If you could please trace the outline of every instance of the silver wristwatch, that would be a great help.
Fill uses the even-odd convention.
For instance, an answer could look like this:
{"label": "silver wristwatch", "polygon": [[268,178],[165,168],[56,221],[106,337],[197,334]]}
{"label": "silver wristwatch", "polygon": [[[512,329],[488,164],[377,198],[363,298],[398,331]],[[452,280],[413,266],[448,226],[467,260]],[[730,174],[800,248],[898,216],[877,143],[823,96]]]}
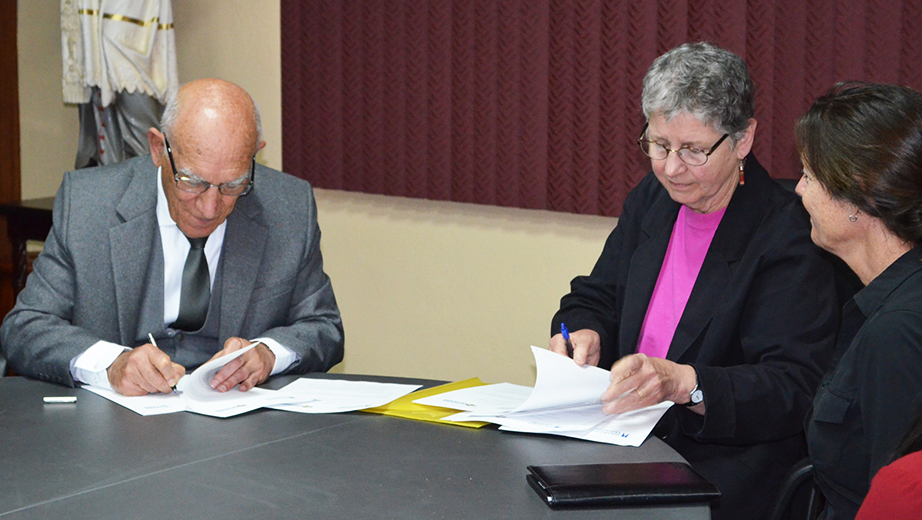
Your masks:
{"label": "silver wristwatch", "polygon": [[692,391],[689,394],[690,401],[687,403],[685,403],[685,406],[690,407],[694,406],[703,402],[704,398],[703,390],[699,388],[699,384],[697,380],[697,371],[696,374],[696,384]]}

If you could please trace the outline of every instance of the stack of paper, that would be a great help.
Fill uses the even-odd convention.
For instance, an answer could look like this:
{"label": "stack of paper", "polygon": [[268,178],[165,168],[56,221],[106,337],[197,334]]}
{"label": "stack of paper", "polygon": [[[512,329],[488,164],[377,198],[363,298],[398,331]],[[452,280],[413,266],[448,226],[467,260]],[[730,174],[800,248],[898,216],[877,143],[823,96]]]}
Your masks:
{"label": "stack of paper", "polygon": [[476,378],[427,389],[411,395],[420,385],[300,378],[279,390],[254,388],[246,392],[234,390],[222,393],[211,388],[209,383],[222,367],[255,345],[208,362],[180,380],[176,393],[127,397],[108,389],[88,386],[84,388],[145,416],[186,411],[218,417],[229,417],[264,407],[302,413],[334,413],[360,410],[413,419],[477,427],[490,423],[500,424],[502,430],[560,435],[599,442],[629,446],[639,446],[672,403],[667,402],[632,412],[611,416],[602,413],[600,397],[609,385],[609,371],[589,366],[578,367],[571,359],[537,347],[531,347],[536,360],[537,378],[534,388],[507,383],[485,385]]}
{"label": "stack of paper", "polygon": [[635,411],[616,415],[603,414],[600,397],[609,385],[610,371],[590,366],[578,366],[569,358],[532,345],[537,367],[536,387],[531,388],[505,383],[467,388],[416,400],[415,403],[456,409],[464,412],[446,418],[450,420],[490,422],[501,425],[501,430],[559,435],[600,442],[628,446],[640,446],[665,412],[673,403],[669,401]]}
{"label": "stack of paper", "polygon": [[302,378],[294,381],[278,391],[281,394],[291,396],[293,401],[275,404],[269,407],[274,409],[304,413],[340,413],[367,409],[385,405],[412,392],[422,386],[404,384]]}
{"label": "stack of paper", "polygon": [[301,378],[278,390],[254,388],[242,393],[235,389],[225,392],[219,392],[211,388],[209,383],[224,365],[257,345],[253,344],[243,349],[203,364],[191,374],[184,376],[177,385],[177,392],[169,394],[152,394],[144,396],[125,396],[108,389],[90,386],[84,388],[144,416],[188,411],[211,416],[224,418],[240,414],[264,407],[303,413],[330,413],[351,411],[384,405],[418,389],[422,385],[413,385]]}

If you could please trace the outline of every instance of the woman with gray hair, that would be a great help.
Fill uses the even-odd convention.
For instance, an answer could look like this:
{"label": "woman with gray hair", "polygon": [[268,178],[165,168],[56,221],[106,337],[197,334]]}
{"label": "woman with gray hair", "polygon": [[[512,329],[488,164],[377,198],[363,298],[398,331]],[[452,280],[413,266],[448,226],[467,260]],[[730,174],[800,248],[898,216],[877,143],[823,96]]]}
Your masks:
{"label": "woman with gray hair", "polygon": [[[767,518],[786,473],[804,454],[804,419],[831,354],[839,314],[833,270],[809,239],[810,224],[795,194],[773,182],[751,152],[756,129],[753,88],[746,65],[737,55],[709,43],[681,45],[655,60],[644,80],[642,107],[647,121],[637,142],[651,161],[652,170],[627,197],[621,217],[590,275],[575,278],[552,323],[551,350],[565,354],[570,347],[574,362],[611,368],[611,385],[601,397],[605,413],[621,413],[667,401],[675,402],[653,431],[719,487],[722,497],[711,506],[714,519]],[[563,325],[571,331],[568,343],[560,332]]]}

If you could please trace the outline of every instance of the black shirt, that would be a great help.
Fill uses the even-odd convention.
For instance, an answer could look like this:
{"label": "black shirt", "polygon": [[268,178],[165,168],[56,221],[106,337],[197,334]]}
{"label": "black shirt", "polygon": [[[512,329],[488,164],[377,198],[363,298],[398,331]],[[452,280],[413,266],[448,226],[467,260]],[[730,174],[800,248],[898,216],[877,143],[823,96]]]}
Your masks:
{"label": "black shirt", "polygon": [[882,466],[886,465],[911,422],[916,401],[922,394],[922,247],[917,247],[903,255],[845,305],[835,356],[840,359],[833,371],[825,377],[817,393],[807,431],[809,453],[815,468],[817,482],[827,499],[826,519],[853,519],[870,486],[871,479]]}

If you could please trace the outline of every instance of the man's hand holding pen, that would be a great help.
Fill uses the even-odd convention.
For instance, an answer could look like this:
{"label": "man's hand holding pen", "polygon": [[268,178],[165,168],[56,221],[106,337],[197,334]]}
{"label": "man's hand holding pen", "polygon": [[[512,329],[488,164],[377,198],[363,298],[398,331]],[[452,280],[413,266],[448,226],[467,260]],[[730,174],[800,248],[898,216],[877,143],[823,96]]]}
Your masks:
{"label": "man's hand holding pen", "polygon": [[112,387],[118,393],[128,396],[146,395],[152,393],[168,393],[173,392],[173,388],[185,373],[185,367],[171,361],[170,357],[153,344],[149,343],[124,352],[116,358],[107,370],[107,376]]}

